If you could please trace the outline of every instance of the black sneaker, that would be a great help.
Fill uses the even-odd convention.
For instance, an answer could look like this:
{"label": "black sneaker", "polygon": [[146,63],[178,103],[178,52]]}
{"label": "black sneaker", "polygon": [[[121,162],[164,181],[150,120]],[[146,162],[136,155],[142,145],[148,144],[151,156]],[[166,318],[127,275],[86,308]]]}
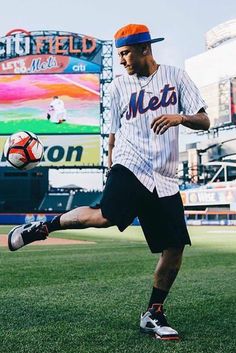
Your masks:
{"label": "black sneaker", "polygon": [[33,222],[28,224],[20,225],[15,227],[9,232],[8,237],[8,244],[9,250],[14,251],[15,251],[26,245],[38,240],[44,240],[47,238],[48,234],[48,230],[46,225],[42,222]]}
{"label": "black sneaker", "polygon": [[167,340],[179,340],[179,335],[177,331],[171,328],[167,321],[166,317],[163,310],[163,305],[161,304],[154,304],[147,312],[141,315],[140,324],[140,331],[143,333],[147,333],[153,335],[156,339]]}

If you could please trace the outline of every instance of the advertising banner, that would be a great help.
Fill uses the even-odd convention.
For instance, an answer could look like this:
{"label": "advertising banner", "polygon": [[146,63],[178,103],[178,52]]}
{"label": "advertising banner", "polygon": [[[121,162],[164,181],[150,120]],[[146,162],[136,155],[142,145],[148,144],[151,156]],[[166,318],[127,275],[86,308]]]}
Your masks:
{"label": "advertising banner", "polygon": [[[40,161],[40,166],[53,167],[65,167],[88,166],[100,166],[100,135],[69,135],[62,135],[58,136],[54,135],[40,135],[39,137],[44,147],[44,156],[41,162]],[[0,136],[0,167],[10,166],[3,154],[3,149],[7,136]]]}
{"label": "advertising banner", "polygon": [[232,188],[212,189],[203,189],[197,188],[193,190],[190,190],[181,192],[182,200],[183,200],[184,206],[194,206],[207,205],[205,206],[212,205],[220,205],[231,204],[235,199],[236,201],[236,187],[230,187]]}
{"label": "advertising banner", "polygon": [[59,55],[52,55],[42,54],[40,55],[30,55],[7,60],[0,62],[0,74],[25,74],[50,73],[100,73],[100,65],[81,59],[74,57],[65,56]]}

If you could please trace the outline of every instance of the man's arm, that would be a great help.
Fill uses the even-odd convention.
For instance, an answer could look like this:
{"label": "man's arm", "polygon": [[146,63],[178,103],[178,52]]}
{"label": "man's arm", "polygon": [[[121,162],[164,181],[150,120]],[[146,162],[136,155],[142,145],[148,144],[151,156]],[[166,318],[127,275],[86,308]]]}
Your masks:
{"label": "man's arm", "polygon": [[112,165],[112,151],[115,144],[115,134],[111,133],[109,134],[108,147],[108,168],[110,169]]}
{"label": "man's arm", "polygon": [[163,134],[166,130],[172,126],[176,126],[181,124],[185,126],[194,130],[208,130],[210,126],[210,121],[205,111],[200,110],[197,114],[193,115],[170,114],[163,115],[154,119],[151,125],[151,129],[157,134]]}
{"label": "man's arm", "polygon": [[204,110],[203,108],[203,112],[201,109],[197,114],[193,115],[182,115],[182,120],[181,124],[185,126],[194,130],[208,130],[210,126],[210,121],[208,116]]}

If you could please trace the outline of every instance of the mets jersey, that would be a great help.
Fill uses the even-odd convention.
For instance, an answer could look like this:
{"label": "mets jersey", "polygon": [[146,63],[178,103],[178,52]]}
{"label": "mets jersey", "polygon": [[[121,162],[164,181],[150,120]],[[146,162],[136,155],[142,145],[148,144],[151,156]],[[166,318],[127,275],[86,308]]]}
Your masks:
{"label": "mets jersey", "polygon": [[112,165],[119,164],[124,166],[134,173],[134,174],[146,188],[152,192],[156,188],[159,197],[171,196],[179,191],[177,174],[178,170],[179,156],[178,140],[179,136],[179,126],[170,127],[163,135],[155,134],[151,128],[151,124],[153,119],[164,114],[177,114],[194,115],[202,108],[206,109],[206,104],[201,97],[198,89],[185,71],[172,66],[160,65],[157,71],[148,77],[138,77],[136,74],[132,75],[125,75],[115,78],[110,86],[111,110],[111,125],[110,132],[115,134],[115,145],[112,151]]}

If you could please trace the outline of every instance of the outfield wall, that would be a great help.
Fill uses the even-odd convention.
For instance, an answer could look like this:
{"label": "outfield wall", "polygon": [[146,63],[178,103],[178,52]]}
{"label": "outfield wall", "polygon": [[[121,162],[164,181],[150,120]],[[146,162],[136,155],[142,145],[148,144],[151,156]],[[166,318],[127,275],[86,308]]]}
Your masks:
{"label": "outfield wall", "polygon": [[228,210],[222,211],[217,210],[213,211],[205,210],[207,211],[201,211],[187,210],[189,211],[185,211],[185,218],[187,225],[236,225],[236,212]]}
{"label": "outfield wall", "polygon": [[0,214],[0,225],[21,224],[27,223],[35,221],[49,221],[53,219],[57,214],[56,213],[52,214],[53,213],[48,214],[36,213],[32,214],[20,213],[4,213]]}
{"label": "outfield wall", "polygon": [[[231,225],[236,225],[236,211],[221,211],[217,212],[211,211],[207,212],[203,211],[185,211],[185,217],[187,225]],[[9,225],[22,224],[37,221],[48,221],[53,220],[51,219],[60,213],[0,213],[0,225]],[[136,226],[140,225],[138,218],[135,218],[132,224]]]}

